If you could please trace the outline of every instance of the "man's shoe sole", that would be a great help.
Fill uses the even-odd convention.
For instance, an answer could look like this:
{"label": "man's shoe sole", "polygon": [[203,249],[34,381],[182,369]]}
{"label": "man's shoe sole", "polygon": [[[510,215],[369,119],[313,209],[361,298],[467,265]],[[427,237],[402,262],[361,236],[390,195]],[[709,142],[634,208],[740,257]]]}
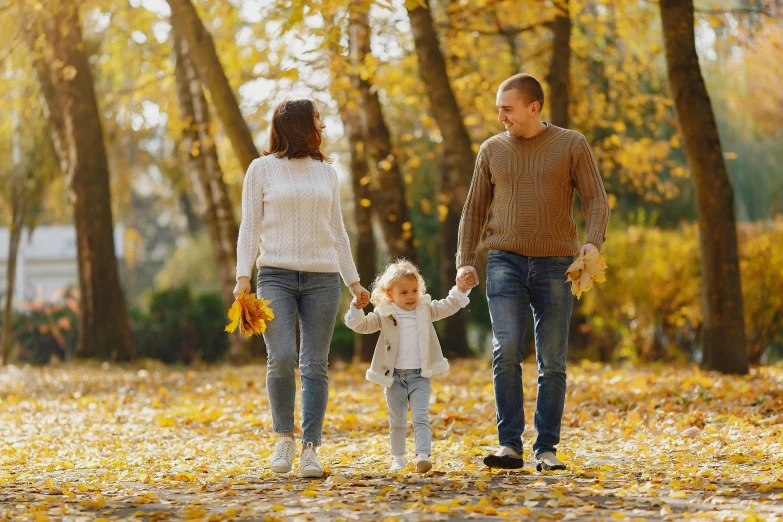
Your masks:
{"label": "man's shoe sole", "polygon": [[538,462],[536,465],[536,470],[540,472],[543,471],[566,470],[566,466],[564,465],[557,465],[551,466],[543,462]]}
{"label": "man's shoe sole", "polygon": [[422,461],[417,463],[417,472],[421,473],[425,473],[429,471],[432,467],[432,463],[427,461]]}
{"label": "man's shoe sole", "polygon": [[489,455],[483,459],[484,464],[490,468],[511,469],[519,469],[524,467],[524,463],[522,458],[514,458],[506,456]]}

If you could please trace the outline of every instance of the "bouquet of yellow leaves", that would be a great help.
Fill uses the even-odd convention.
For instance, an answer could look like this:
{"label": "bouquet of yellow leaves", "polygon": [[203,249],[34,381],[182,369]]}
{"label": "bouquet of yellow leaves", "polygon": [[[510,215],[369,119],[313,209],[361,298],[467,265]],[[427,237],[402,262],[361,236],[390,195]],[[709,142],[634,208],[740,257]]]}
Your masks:
{"label": "bouquet of yellow leaves", "polygon": [[266,329],[266,322],[271,321],[274,317],[273,310],[268,306],[272,301],[256,297],[256,293],[248,294],[246,290],[243,291],[228,311],[228,317],[231,322],[225,328],[225,332],[234,332],[238,327],[241,334],[248,338],[254,334],[262,334]]}
{"label": "bouquet of yellow leaves", "polygon": [[594,281],[600,283],[606,281],[605,272],[607,266],[597,250],[593,250],[584,256],[579,258],[571,264],[566,272],[566,280],[572,283],[571,290],[573,295],[580,299],[582,293],[589,291],[592,287]]}

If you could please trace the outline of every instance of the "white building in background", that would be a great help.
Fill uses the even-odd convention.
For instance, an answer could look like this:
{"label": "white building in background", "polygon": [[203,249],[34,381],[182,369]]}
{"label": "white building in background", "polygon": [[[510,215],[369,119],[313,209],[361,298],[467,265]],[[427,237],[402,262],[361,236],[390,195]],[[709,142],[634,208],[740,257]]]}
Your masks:
{"label": "white building in background", "polygon": [[[19,308],[23,302],[35,300],[50,301],[58,291],[70,286],[78,287],[78,266],[76,240],[76,229],[72,226],[39,226],[33,230],[32,237],[25,229],[22,235],[17,261],[15,286],[13,300],[14,307]],[[0,295],[5,296],[9,253],[9,229],[0,227]],[[124,254],[124,227],[117,225],[114,231],[114,241],[116,256],[120,259]]]}

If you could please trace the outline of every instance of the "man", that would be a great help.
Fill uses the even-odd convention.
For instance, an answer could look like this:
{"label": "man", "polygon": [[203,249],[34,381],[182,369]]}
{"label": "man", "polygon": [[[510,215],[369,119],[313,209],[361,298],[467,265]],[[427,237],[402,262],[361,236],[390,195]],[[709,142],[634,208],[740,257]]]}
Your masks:
{"label": "man", "polygon": [[[464,286],[475,286],[479,278],[474,267],[477,247],[486,228],[485,244],[489,249],[487,268],[487,295],[493,331],[493,377],[500,450],[484,458],[484,463],[491,468],[522,468],[522,434],[525,428],[521,364],[524,353],[525,326],[528,306],[532,308],[535,324],[535,340],[539,373],[534,424],[538,433],[533,449],[537,470],[566,469],[556,455],[566,391],[566,360],[569,322],[573,306],[573,297],[564,275],[575,254],[584,255],[602,246],[609,217],[609,206],[603,182],[585,136],[540,120],[545,97],[540,83],[529,74],[518,74],[504,81],[497,92],[498,119],[507,130],[485,141],[479,150],[474,174],[460,222],[457,258],[457,281]],[[572,209],[575,190],[579,193],[586,220],[587,240],[580,250]]]}

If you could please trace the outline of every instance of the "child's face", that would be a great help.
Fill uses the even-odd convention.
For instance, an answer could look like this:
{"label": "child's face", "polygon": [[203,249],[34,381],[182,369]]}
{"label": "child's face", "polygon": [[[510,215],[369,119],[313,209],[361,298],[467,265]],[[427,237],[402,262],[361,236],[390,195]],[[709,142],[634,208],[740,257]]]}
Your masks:
{"label": "child's face", "polygon": [[415,309],[419,301],[419,291],[417,278],[413,276],[405,276],[394,282],[387,292],[387,296],[394,304],[403,309],[410,311]]}

